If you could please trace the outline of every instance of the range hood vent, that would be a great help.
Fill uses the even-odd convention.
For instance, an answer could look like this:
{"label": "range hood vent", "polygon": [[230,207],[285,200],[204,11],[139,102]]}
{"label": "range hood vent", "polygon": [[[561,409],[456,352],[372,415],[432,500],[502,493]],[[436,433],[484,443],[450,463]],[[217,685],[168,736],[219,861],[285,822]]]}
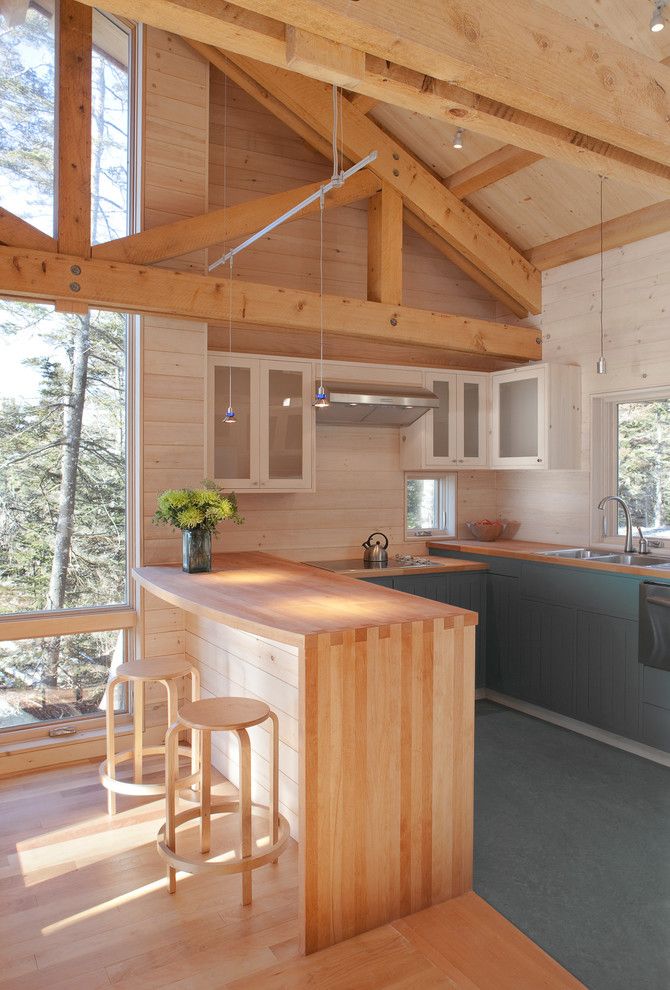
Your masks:
{"label": "range hood vent", "polygon": [[330,406],[316,409],[316,422],[331,425],[405,427],[416,421],[431,409],[439,408],[439,399],[433,392],[423,387],[391,384],[374,384],[359,382],[327,381],[323,382],[330,396]]}

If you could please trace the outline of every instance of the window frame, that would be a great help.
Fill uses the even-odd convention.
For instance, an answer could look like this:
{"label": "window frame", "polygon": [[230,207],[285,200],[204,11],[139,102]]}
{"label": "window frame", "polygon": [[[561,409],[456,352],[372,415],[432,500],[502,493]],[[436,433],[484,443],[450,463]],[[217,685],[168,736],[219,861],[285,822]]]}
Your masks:
{"label": "window frame", "polygon": [[[618,425],[617,406],[622,403],[649,402],[657,400],[670,400],[670,386],[658,386],[649,388],[620,390],[592,396],[591,409],[591,436],[590,537],[592,545],[603,546],[612,549],[623,550],[625,537],[617,533],[617,523],[618,505],[612,501],[602,511],[596,507],[604,496],[617,494],[618,484]],[[667,555],[668,540],[650,538],[650,548],[652,554]]]}
{"label": "window frame", "polygon": [[[141,408],[140,339],[140,318],[117,309],[127,318],[125,354],[126,372],[126,395],[125,399],[126,435],[126,603],[85,608],[0,615],[0,641],[46,638],[50,636],[118,630],[124,633],[126,659],[132,660],[140,648],[138,616],[139,591],[132,577],[132,568],[140,563],[141,523],[137,513],[141,500],[139,459],[141,455],[139,413]],[[128,234],[141,230],[142,47],[142,26],[100,10],[102,15],[115,24],[127,34],[129,42],[129,63]],[[102,723],[104,716],[92,714],[69,719],[5,727],[0,729],[0,738],[7,747],[30,740],[56,745],[64,741],[50,737],[50,730],[62,721],[78,735]],[[117,715],[117,725],[121,727],[132,721],[132,707],[126,690],[126,711]],[[54,189],[54,211],[57,216],[57,185]],[[72,736],[65,736],[65,743],[72,741]]]}
{"label": "window frame", "polygon": [[[458,476],[456,471],[405,471],[403,478],[403,494],[404,534],[406,542],[424,542],[428,538],[455,538],[457,529],[457,494]],[[408,525],[408,510],[407,483],[412,480],[435,480],[438,484],[438,518],[442,519],[443,524],[440,528],[413,530]]]}

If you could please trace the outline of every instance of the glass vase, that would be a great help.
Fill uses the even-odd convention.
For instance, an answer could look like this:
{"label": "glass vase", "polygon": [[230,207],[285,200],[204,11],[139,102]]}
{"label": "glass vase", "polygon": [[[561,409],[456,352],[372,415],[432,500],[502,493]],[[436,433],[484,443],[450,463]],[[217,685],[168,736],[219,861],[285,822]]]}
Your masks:
{"label": "glass vase", "polygon": [[190,573],[199,573],[211,571],[211,533],[205,529],[182,530],[182,571]]}

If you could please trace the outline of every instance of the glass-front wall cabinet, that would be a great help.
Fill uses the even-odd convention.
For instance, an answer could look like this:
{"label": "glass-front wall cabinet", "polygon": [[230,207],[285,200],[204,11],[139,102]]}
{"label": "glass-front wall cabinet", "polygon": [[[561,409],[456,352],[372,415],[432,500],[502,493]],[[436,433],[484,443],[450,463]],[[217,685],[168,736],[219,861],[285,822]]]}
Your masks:
{"label": "glass-front wall cabinet", "polygon": [[[239,491],[285,491],[310,489],[312,485],[313,411],[311,404],[311,369],[310,365],[223,354],[209,354],[207,433],[208,474],[223,486]],[[235,411],[235,423],[226,422],[225,414],[229,404]]]}
{"label": "glass-front wall cabinet", "polygon": [[493,426],[492,431],[492,467],[543,467],[545,457],[545,370],[542,366],[526,369],[519,369],[509,372],[495,373],[492,377]]}
{"label": "glass-front wall cabinet", "polygon": [[448,375],[427,374],[426,386],[436,394],[440,402],[439,408],[426,415],[423,425],[425,448],[425,466],[487,466],[487,376],[456,373]]}

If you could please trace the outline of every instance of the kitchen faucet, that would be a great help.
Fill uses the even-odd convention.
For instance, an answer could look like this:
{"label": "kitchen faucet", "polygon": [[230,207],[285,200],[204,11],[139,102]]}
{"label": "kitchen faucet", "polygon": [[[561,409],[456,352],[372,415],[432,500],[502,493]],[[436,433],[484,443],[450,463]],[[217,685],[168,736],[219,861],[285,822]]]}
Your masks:
{"label": "kitchen faucet", "polygon": [[614,501],[618,503],[622,508],[624,512],[626,521],[626,533],[624,551],[626,553],[634,553],[633,537],[632,532],[632,520],[630,510],[626,502],[620,496],[607,496],[602,498],[598,505],[598,509],[603,510],[607,502]]}

